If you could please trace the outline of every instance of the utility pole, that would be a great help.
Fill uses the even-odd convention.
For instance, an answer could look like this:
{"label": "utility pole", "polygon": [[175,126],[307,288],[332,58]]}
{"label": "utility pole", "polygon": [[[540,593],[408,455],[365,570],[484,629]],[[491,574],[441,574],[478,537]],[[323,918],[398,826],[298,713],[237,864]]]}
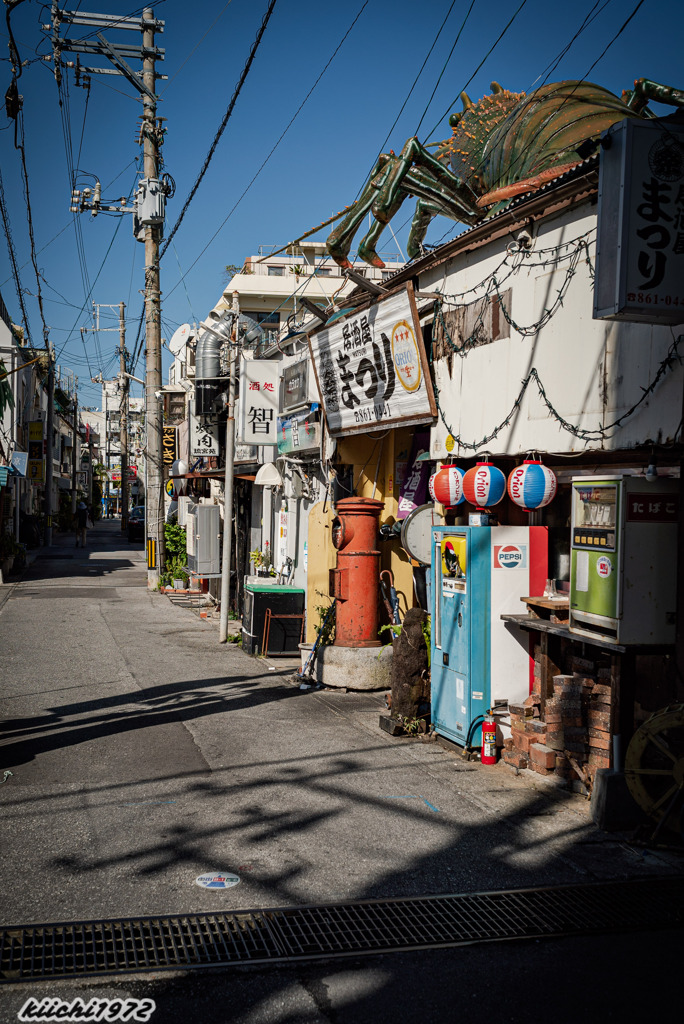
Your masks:
{"label": "utility pole", "polygon": [[[161,320],[159,250],[161,226],[157,223],[145,223],[145,312],[146,334],[146,375],[145,398],[147,433],[147,482],[146,505],[148,568],[148,589],[156,589],[164,559],[164,495],[162,477],[162,409],[155,393],[161,389]],[[143,111],[143,149],[145,178],[149,181],[158,181],[160,161],[158,124],[156,119],[155,68],[154,43],[156,26],[152,8],[144,8],[143,13],[143,81],[146,91],[142,93]]]}
{"label": "utility pole", "polygon": [[220,595],[220,622],[219,639],[221,643],[227,642],[230,592],[230,571],[232,550],[233,514],[234,459],[235,449],[235,404],[237,389],[236,369],[239,365],[238,357],[239,349],[239,293],[234,290],[232,305],[233,320],[230,345],[229,396],[225,438],[224,518],[223,531],[222,568]]}
{"label": "utility pole", "polygon": [[77,451],[78,429],[78,405],[77,378],[75,378],[75,390],[73,408],[72,454],[72,470],[71,493],[71,508],[72,516],[75,515],[77,502]]}
{"label": "utility pole", "polygon": [[121,488],[121,530],[126,532],[128,516],[128,424],[129,402],[129,378],[126,374],[125,321],[125,305],[122,301],[119,305],[120,346],[120,366],[121,394],[119,415],[120,421]]}
{"label": "utility pole", "polygon": [[[156,81],[167,77],[156,73],[156,61],[164,59],[164,51],[155,47],[155,33],[163,31],[164,22],[155,20],[152,8],[143,8],[142,17],[70,12],[59,8],[57,0],[53,0],[51,7],[51,24],[43,27],[51,30],[56,80],[60,83],[63,66],[77,66],[79,74],[114,74],[124,76],[142,96],[143,110],[140,138],[143,147],[144,177],[140,180],[134,202],[129,206],[125,198],[114,203],[104,202],[99,179],[94,187],[76,188],[77,182],[73,183],[71,211],[78,212],[89,210],[95,217],[100,211],[133,213],[134,236],[145,245],[145,293],[146,358],[145,402],[147,443],[146,459],[147,475],[146,499],[148,588],[156,589],[164,559],[164,495],[162,473],[162,412],[154,393],[161,389],[161,323],[159,254],[165,211],[165,200],[174,190],[166,175],[160,178],[163,131],[157,117]],[[62,60],[63,51],[106,57],[112,67],[87,67]],[[142,31],[142,47],[118,43],[114,45],[98,29],[109,31]],[[80,40],[60,31],[63,23],[70,31],[76,26],[87,26],[96,30]],[[132,59],[142,61],[142,72],[135,71],[128,62]]]}
{"label": "utility pole", "polygon": [[53,441],[54,419],[55,369],[55,360],[52,342],[46,341],[48,356],[47,401],[45,475],[45,510],[44,543],[47,547],[52,544],[52,500],[53,478]]}

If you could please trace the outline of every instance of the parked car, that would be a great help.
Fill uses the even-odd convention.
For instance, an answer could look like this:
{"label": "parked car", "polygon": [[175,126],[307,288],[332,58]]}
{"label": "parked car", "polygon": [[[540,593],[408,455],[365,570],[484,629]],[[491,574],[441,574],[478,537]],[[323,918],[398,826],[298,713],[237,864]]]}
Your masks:
{"label": "parked car", "polygon": [[136,540],[144,540],[145,536],[145,506],[141,505],[131,509],[128,520],[128,540],[132,542]]}

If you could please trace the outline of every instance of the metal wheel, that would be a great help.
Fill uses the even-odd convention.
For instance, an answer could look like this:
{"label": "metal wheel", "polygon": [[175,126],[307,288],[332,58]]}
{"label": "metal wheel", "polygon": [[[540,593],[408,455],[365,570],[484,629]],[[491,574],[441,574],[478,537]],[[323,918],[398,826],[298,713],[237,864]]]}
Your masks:
{"label": "metal wheel", "polygon": [[684,825],[684,703],[667,707],[655,713],[637,730],[628,747],[625,762],[625,774],[628,787],[635,800],[646,813],[659,823],[657,831],[666,828],[679,833]]}

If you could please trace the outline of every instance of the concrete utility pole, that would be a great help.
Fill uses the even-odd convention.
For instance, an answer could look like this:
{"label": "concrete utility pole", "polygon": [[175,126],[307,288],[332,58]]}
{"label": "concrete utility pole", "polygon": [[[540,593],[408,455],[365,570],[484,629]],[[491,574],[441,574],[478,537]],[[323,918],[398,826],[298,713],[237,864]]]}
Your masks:
{"label": "concrete utility pole", "polygon": [[72,451],[72,470],[71,493],[71,510],[73,516],[76,512],[77,482],[77,452],[78,430],[78,406],[77,383],[77,378],[75,378],[75,389],[73,411]]}
{"label": "concrete utility pole", "polygon": [[[56,79],[59,83],[64,65],[61,54],[65,51],[103,56],[109,60],[112,68],[80,67],[87,74],[114,74],[124,76],[142,95],[143,113],[140,137],[143,146],[144,178],[140,181],[134,204],[130,207],[126,201],[111,205],[103,201],[99,179],[94,188],[74,189],[72,193],[72,212],[91,210],[95,216],[99,211],[134,213],[134,233],[145,245],[145,293],[146,361],[145,400],[147,441],[146,462],[147,487],[146,498],[148,588],[156,589],[164,559],[164,497],[162,473],[162,412],[154,393],[161,389],[161,328],[159,246],[163,226],[165,197],[169,194],[168,182],[158,179],[161,166],[160,149],[163,136],[157,120],[156,81],[167,77],[156,73],[156,60],[164,60],[164,51],[155,47],[155,33],[163,31],[164,23],[156,21],[151,7],[143,8],[142,17],[72,12],[61,9],[54,0],[51,5],[51,25],[43,26],[48,31],[51,27]],[[119,43],[112,45],[99,30],[81,39],[60,32],[63,22],[71,29],[75,26],[87,26],[94,29],[142,31],[142,47]],[[128,62],[132,59],[142,60],[142,72],[135,72]]]}
{"label": "concrete utility pole", "polygon": [[120,419],[121,486],[121,530],[126,532],[127,526],[129,501],[128,500],[128,424],[129,402],[129,378],[126,374],[126,359],[125,336],[126,332],[125,319],[125,305],[122,301],[119,306],[120,342],[120,364],[121,394],[119,415]]}
{"label": "concrete utility pole", "polygon": [[45,476],[45,510],[44,543],[47,547],[52,544],[52,510],[53,468],[53,441],[54,419],[55,369],[55,358],[52,344],[47,341],[48,361],[47,398]]}
{"label": "concrete utility pole", "polygon": [[237,368],[239,368],[239,293],[234,290],[232,304],[233,322],[231,334],[229,381],[229,398],[226,424],[225,443],[224,512],[221,586],[220,591],[220,625],[219,638],[222,643],[227,641],[230,592],[230,571],[232,550],[234,465],[235,445],[235,405],[237,389]]}
{"label": "concrete utility pole", "polygon": [[[146,495],[148,543],[148,589],[156,589],[164,559],[164,496],[162,476],[162,409],[155,393],[161,389],[161,304],[159,256],[160,226],[156,224],[145,224],[145,311],[146,333],[146,375],[145,398],[147,434],[147,491]],[[143,80],[146,90],[142,95],[143,109],[143,135],[144,175],[149,180],[157,180],[160,160],[156,114],[154,41],[155,37],[155,23],[152,9],[143,9]]]}

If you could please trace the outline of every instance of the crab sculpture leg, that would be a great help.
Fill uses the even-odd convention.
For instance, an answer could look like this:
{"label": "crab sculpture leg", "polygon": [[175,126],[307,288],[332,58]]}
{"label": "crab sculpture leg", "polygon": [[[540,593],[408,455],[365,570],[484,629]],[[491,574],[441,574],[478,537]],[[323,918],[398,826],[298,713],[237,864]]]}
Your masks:
{"label": "crab sculpture leg", "polygon": [[483,216],[476,206],[477,196],[441,161],[447,158],[448,142],[440,143],[435,156],[415,138],[411,138],[405,145],[399,155],[393,153],[380,155],[367,184],[353,210],[328,238],[327,247],[332,258],[342,267],[351,267],[348,256],[355,233],[368,212],[372,212],[375,221],[358,246],[358,256],[371,265],[381,268],[385,265],[375,251],[375,246],[384,228],[396,214],[407,197],[414,197],[418,200],[407,245],[409,257],[418,255],[430,221],[438,214],[472,225]]}

